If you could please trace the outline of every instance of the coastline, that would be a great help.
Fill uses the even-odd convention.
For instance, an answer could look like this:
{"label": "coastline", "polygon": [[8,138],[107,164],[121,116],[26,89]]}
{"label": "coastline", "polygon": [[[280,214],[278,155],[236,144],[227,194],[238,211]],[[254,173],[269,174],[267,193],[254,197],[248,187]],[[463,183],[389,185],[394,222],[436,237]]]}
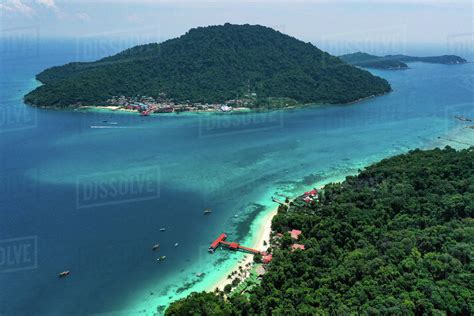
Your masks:
{"label": "coastline", "polygon": [[[277,213],[279,207],[275,207],[264,216],[257,231],[257,234],[253,241],[249,246],[249,247],[261,250],[266,250],[263,248],[269,246],[270,235],[272,230],[271,229],[272,222],[273,218]],[[224,290],[224,287],[232,282],[232,278],[227,277],[234,272],[239,271],[239,267],[244,266],[248,264],[253,262],[253,254],[245,254],[244,258],[241,259],[234,264],[229,270],[222,274],[222,277],[217,280],[208,287],[206,291]],[[264,242],[268,242],[266,246],[264,244]]]}
{"label": "coastline", "polygon": [[[321,103],[317,102],[307,103],[299,103],[292,105],[280,107],[262,107],[254,108],[239,106],[227,111],[223,111],[216,108],[198,109],[192,109],[185,111],[159,112],[146,114],[146,116],[153,116],[167,114],[167,115],[174,114],[194,113],[197,114],[221,114],[262,112],[284,110],[293,110],[313,106],[317,107],[321,106],[330,105],[340,106],[357,104],[368,100],[386,95],[394,91],[392,90],[377,94],[371,95],[343,103]],[[24,104],[32,107],[41,109],[73,111],[84,111],[107,112],[135,114],[139,115],[142,113],[137,110],[125,108],[123,106],[115,105],[99,105],[95,106],[91,105],[82,105],[76,106],[72,105],[63,107],[38,105],[23,100]]]}
{"label": "coastline", "polygon": [[[438,136],[432,143],[428,145],[425,149],[436,147],[442,148],[447,145],[449,145],[457,149],[465,148],[467,146],[472,146],[474,145],[462,142],[462,141],[466,141],[467,137],[471,136],[470,131],[473,127],[469,126],[459,126],[454,128],[448,133],[442,136]],[[268,247],[270,238],[272,221],[278,210],[278,206],[276,206],[264,216],[260,223],[258,223],[257,234],[250,246],[250,247],[261,250],[267,250],[263,247]],[[243,267],[245,277],[247,277],[250,270],[246,265],[253,262],[253,254],[246,254],[243,258],[238,261],[218,279],[208,287],[207,286],[206,291],[213,291],[218,290],[223,291],[225,286],[232,283],[233,278],[228,278],[229,275],[240,271],[239,267]],[[320,191],[326,184],[345,181],[346,176],[352,175],[350,173],[330,177],[316,183],[309,189],[314,187],[319,189]],[[449,137],[453,137],[457,138],[461,137],[461,141],[448,138]],[[268,245],[264,246],[264,241],[267,241]],[[453,141],[457,144],[453,146]]]}
{"label": "coastline", "polygon": [[[243,273],[245,279],[248,277],[253,263],[253,254],[246,254],[243,258],[237,261],[214,282],[204,289],[206,292],[213,292],[217,290],[223,291],[225,286],[232,283],[233,278],[227,277],[232,274]],[[252,248],[264,251],[270,246],[270,237],[272,230],[271,228],[273,219],[278,213],[279,204],[265,214],[261,220],[257,223],[256,235],[249,246]],[[326,185],[330,183],[340,182],[344,181],[347,176],[351,175],[351,173],[334,175],[317,182],[313,185],[304,190],[307,191],[317,187],[319,191]],[[295,198],[290,198],[291,203]],[[268,242],[265,246],[264,242]],[[243,267],[242,271],[239,269]]]}

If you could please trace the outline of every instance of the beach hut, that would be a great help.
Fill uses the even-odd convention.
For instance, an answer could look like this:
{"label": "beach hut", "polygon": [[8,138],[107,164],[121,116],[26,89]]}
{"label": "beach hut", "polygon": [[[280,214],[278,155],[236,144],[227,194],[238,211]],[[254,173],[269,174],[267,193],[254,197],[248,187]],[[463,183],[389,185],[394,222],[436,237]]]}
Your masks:
{"label": "beach hut", "polygon": [[272,260],[272,254],[268,254],[262,257],[262,262],[265,264],[267,264],[271,262]]}
{"label": "beach hut", "polygon": [[303,233],[299,230],[294,229],[288,232],[290,233],[290,234],[293,239],[298,239],[300,234]]}
{"label": "beach hut", "polygon": [[294,244],[291,246],[292,250],[292,251],[299,250],[305,250],[305,246],[301,244]]}
{"label": "beach hut", "polygon": [[262,265],[258,265],[256,268],[256,273],[259,277],[265,274],[266,270],[265,269]]}

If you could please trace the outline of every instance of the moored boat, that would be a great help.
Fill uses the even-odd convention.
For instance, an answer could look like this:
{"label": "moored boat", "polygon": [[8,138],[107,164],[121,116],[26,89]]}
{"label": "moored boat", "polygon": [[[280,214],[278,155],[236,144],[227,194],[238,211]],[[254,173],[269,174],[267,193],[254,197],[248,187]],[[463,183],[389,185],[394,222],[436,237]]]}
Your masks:
{"label": "moored boat", "polygon": [[70,271],[66,270],[68,271],[64,271],[58,274],[58,278],[64,278],[70,275]]}
{"label": "moored boat", "polygon": [[158,258],[157,257],[157,261],[162,261],[166,259],[166,256],[162,256]]}

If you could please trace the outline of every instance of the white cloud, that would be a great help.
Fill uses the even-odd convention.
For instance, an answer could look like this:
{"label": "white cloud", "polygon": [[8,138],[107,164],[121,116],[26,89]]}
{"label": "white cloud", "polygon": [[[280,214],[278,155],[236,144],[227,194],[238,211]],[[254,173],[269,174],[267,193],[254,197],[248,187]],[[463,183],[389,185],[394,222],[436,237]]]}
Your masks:
{"label": "white cloud", "polygon": [[55,0],[35,0],[36,3],[45,7],[48,9],[50,9],[55,12],[58,16],[62,16],[61,12],[57,6],[55,2]]}
{"label": "white cloud", "polygon": [[14,9],[6,5],[7,4],[0,3],[0,12],[3,11],[7,11],[14,12]]}
{"label": "white cloud", "polygon": [[0,5],[0,10],[18,13],[27,16],[32,16],[34,13],[34,9],[31,7],[27,5],[20,0],[5,0]]}
{"label": "white cloud", "polygon": [[43,5],[50,8],[57,8],[57,7],[54,0],[36,0],[36,3]]}

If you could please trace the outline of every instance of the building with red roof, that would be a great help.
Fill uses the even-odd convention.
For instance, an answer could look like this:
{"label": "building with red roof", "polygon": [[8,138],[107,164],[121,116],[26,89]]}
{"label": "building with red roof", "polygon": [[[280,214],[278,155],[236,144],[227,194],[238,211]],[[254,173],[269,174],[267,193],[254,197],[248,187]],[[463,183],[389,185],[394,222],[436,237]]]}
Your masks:
{"label": "building with red roof", "polygon": [[294,251],[299,249],[300,250],[305,250],[305,246],[301,244],[294,244],[291,247],[293,252]]}
{"label": "building with red roof", "polygon": [[262,262],[265,264],[267,264],[271,262],[272,260],[272,254],[266,254],[268,255],[264,255],[262,258]]}
{"label": "building with red roof", "polygon": [[304,193],[304,195],[311,196],[313,197],[317,195],[318,191],[315,189],[308,191]]}
{"label": "building with red roof", "polygon": [[293,239],[298,239],[300,234],[303,233],[299,230],[294,229],[288,232],[290,233],[290,234]]}

